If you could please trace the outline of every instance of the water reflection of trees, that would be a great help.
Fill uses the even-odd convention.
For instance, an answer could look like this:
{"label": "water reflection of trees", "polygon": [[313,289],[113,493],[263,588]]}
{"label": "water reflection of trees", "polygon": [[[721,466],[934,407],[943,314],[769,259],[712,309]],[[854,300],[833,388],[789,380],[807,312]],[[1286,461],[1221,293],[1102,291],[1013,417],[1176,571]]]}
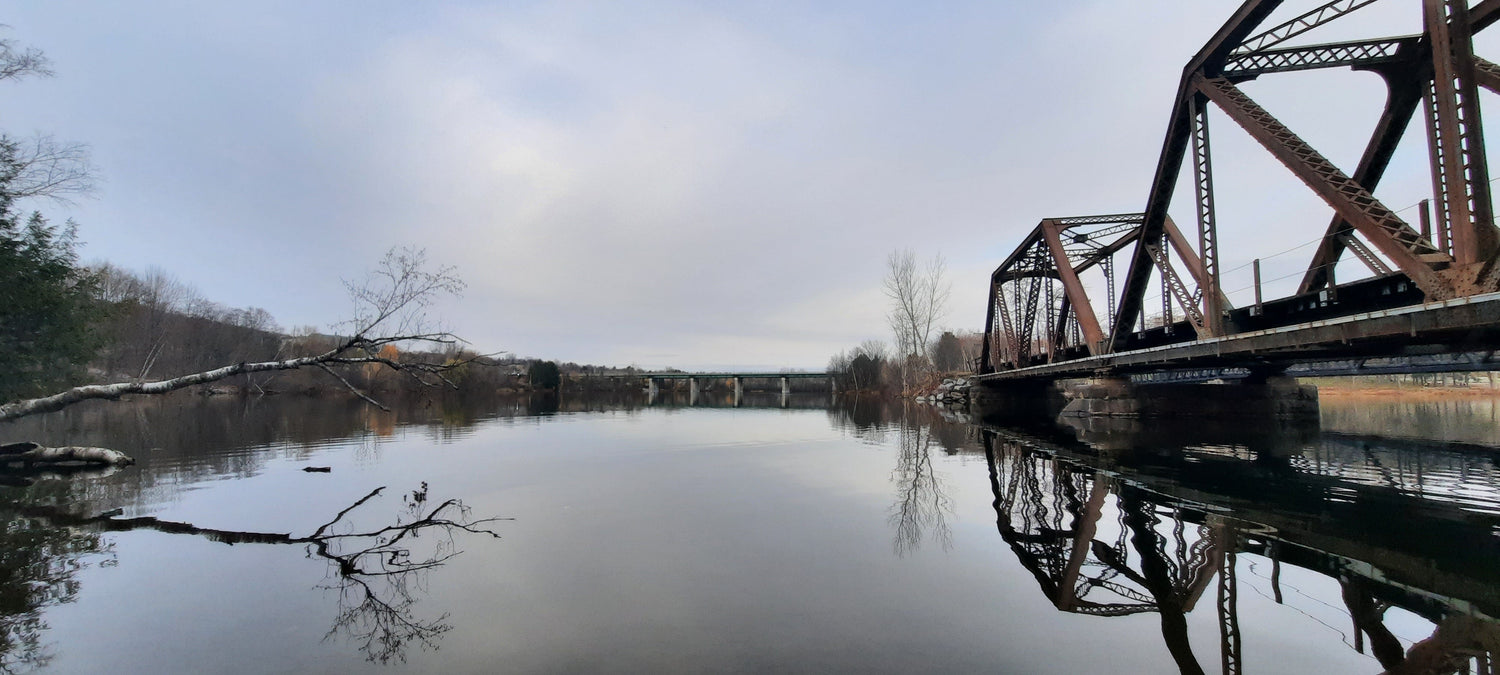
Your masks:
{"label": "water reflection of trees", "polygon": [[[1252,523],[1105,474],[1044,447],[1048,443],[1005,432],[987,430],[983,439],[1000,534],[1059,611],[1105,616],[1157,613],[1165,647],[1182,673],[1206,672],[1188,639],[1186,615],[1200,605],[1211,584],[1219,632],[1221,672],[1240,673],[1243,666],[1237,599],[1239,584],[1235,556],[1245,554],[1271,560],[1270,597],[1281,604],[1280,571],[1284,563],[1338,579],[1345,608],[1354,624],[1353,647],[1362,653],[1366,650],[1390,673],[1490,672],[1500,648],[1500,625],[1475,601],[1492,597],[1494,591],[1474,587],[1473,579],[1449,583],[1435,590],[1396,581],[1403,554],[1359,560],[1302,543],[1277,528]],[[1433,622],[1432,635],[1406,648],[1385,625],[1385,612],[1396,606]],[[1476,522],[1462,542],[1482,542],[1492,528]],[[1453,568],[1449,560],[1415,560],[1415,564],[1431,572]],[[1322,535],[1320,544],[1375,551],[1361,539],[1344,544]],[[1460,551],[1449,554],[1461,557],[1478,551]]]}
{"label": "water reflection of trees", "polygon": [[[474,433],[482,423],[546,420],[536,415],[541,408],[558,406],[523,396],[416,396],[386,400],[393,412],[382,412],[354,399],[287,394],[273,397],[237,396],[199,396],[185,393],[112,402],[87,402],[60,412],[0,424],[0,440],[25,439],[52,445],[87,445],[107,447],[128,453],[138,461],[133,470],[79,484],[79,504],[106,504],[137,508],[170,500],[172,493],[190,485],[227,476],[239,478],[255,476],[275,460],[308,461],[328,445],[356,443],[363,458],[372,459],[399,428],[423,434],[440,443],[454,442]],[[561,409],[585,406],[565,400]],[[586,405],[612,405],[604,401]]]}
{"label": "water reflection of trees", "polygon": [[835,426],[868,443],[885,446],[893,440],[897,458],[890,478],[895,487],[895,497],[889,512],[889,522],[894,532],[893,548],[899,556],[918,550],[923,542],[930,539],[946,551],[952,547],[952,535],[948,520],[954,509],[954,503],[946,489],[945,478],[934,463],[934,453],[954,454],[962,450],[972,433],[967,426],[946,423],[934,408],[884,397],[855,395],[841,397],[836,405],[828,408],[828,413]]}
{"label": "water reflection of trees", "polygon": [[943,479],[934,466],[932,455],[934,448],[940,448],[936,441],[931,427],[915,423],[897,425],[897,457],[891,480],[896,486],[896,499],[889,516],[891,525],[895,531],[894,548],[899,556],[918,550],[926,537],[930,537],[946,551],[951,548],[952,536],[946,517],[953,512],[953,501],[945,492]]}
{"label": "water reflection of trees", "polygon": [[0,488],[0,509],[9,513],[0,535],[0,671],[13,672],[44,668],[53,656],[43,638],[48,627],[44,617],[45,611],[52,606],[73,601],[81,588],[75,575],[90,564],[113,565],[113,547],[97,533],[53,526],[45,519],[14,514],[14,505],[33,501],[54,503],[68,499],[69,483],[61,481],[43,481],[32,487]]}
{"label": "water reflection of trees", "polygon": [[[95,557],[113,555],[100,533],[145,530],[201,537],[223,544],[304,545],[309,556],[327,561],[330,579],[320,586],[338,599],[336,617],[324,640],[341,639],[354,643],[370,662],[403,661],[410,645],[432,650],[451,627],[447,615],[423,616],[416,610],[429,574],[460,553],[455,537],[463,533],[499,538],[491,526],[498,518],[475,519],[457,498],[430,505],[426,484],[402,497],[402,509],[384,522],[370,523],[369,506],[382,495],[384,488],[374,489],[307,535],[224,530],[147,517],[123,518],[115,511],[93,516],[79,515],[69,509],[71,482],[45,481],[32,488],[0,490],[0,510],[9,522],[0,534],[0,654],[0,666],[7,670],[44,666],[49,657],[42,638],[47,627],[42,615],[48,607],[74,599],[80,587],[75,575]],[[113,557],[105,557],[98,562],[112,565]]]}

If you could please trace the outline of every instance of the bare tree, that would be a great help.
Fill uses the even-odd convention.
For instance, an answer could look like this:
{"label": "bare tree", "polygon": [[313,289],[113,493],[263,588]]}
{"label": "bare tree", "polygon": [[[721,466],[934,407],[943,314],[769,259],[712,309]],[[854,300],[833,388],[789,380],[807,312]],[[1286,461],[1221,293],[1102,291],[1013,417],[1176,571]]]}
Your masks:
{"label": "bare tree", "polygon": [[[0,81],[14,79],[18,80],[28,76],[49,77],[53,75],[49,61],[41,50],[20,46],[14,40],[7,38],[0,38]],[[9,26],[0,25],[1,30]]]}
{"label": "bare tree", "polygon": [[890,351],[888,346],[884,341],[876,339],[866,339],[860,343],[851,357],[860,354],[864,354],[873,360],[883,362],[889,360],[890,356]]}
{"label": "bare tree", "polygon": [[[14,199],[41,197],[66,202],[74,196],[91,192],[98,179],[87,144],[60,141],[50,135],[38,134],[24,141],[0,135],[0,150],[10,161],[5,162],[7,194]],[[41,50],[22,46],[8,38],[0,38],[0,81],[24,79],[29,76],[52,77],[50,62]]]}
{"label": "bare tree", "polygon": [[85,143],[61,141],[50,135],[38,134],[26,140],[19,140],[8,137],[0,137],[0,143],[5,143],[4,151],[10,153],[13,161],[9,169],[15,173],[7,183],[7,191],[13,199],[36,198],[47,198],[57,202],[70,203],[72,197],[92,193],[98,180],[97,171],[92,163],[90,149]]}
{"label": "bare tree", "polygon": [[346,283],[355,304],[354,318],[341,325],[352,334],[322,353],[291,359],[251,363],[243,362],[158,381],[136,380],[105,385],[86,385],[41,398],[20,400],[0,405],[0,422],[35,414],[55,411],[90,399],[116,399],[127,394],[160,394],[245,373],[255,373],[315,367],[323,370],[365,401],[388,410],[329,366],[356,364],[378,364],[407,375],[426,386],[453,385],[443,374],[471,363],[479,357],[442,363],[406,362],[382,355],[383,346],[416,343],[443,346],[463,342],[459,337],[430,325],[425,311],[439,296],[460,294],[465,285],[450,266],[428,271],[424,250],[398,247],[389,251],[377,267],[362,283]]}
{"label": "bare tree", "polygon": [[889,254],[887,274],[883,284],[883,289],[891,304],[888,320],[893,331],[900,359],[915,356],[928,360],[928,347],[934,325],[944,316],[951,285],[944,279],[946,265],[942,255],[936,255],[924,265],[919,265],[914,252],[908,248]]}

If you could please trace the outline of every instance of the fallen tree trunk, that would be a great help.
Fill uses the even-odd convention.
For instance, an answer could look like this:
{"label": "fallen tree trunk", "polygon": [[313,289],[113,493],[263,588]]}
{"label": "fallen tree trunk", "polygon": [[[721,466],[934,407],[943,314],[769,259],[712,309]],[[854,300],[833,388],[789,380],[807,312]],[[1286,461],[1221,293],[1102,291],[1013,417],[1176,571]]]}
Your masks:
{"label": "fallen tree trunk", "polygon": [[29,467],[38,465],[55,464],[67,465],[72,464],[114,466],[122,466],[134,464],[134,459],[124,453],[106,448],[79,446],[48,447],[32,442],[0,444],[0,465]]}

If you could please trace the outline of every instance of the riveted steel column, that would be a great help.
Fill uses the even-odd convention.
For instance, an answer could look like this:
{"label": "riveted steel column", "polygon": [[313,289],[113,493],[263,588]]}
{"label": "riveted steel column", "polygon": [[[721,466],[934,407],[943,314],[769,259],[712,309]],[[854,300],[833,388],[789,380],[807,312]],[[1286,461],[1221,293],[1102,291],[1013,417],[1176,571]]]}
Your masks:
{"label": "riveted steel column", "polygon": [[1195,203],[1199,227],[1199,255],[1204,275],[1199,279],[1205,330],[1208,336],[1224,335],[1223,310],[1220,293],[1216,220],[1208,123],[1208,101],[1205,95],[1198,93],[1191,98],[1191,142],[1195,183]]}
{"label": "riveted steel column", "polygon": [[1427,94],[1429,135],[1439,231],[1447,231],[1456,264],[1463,265],[1489,261],[1500,247],[1500,235],[1494,227],[1488,170],[1474,69],[1467,0],[1423,0],[1425,27],[1432,47],[1433,69],[1432,87]]}

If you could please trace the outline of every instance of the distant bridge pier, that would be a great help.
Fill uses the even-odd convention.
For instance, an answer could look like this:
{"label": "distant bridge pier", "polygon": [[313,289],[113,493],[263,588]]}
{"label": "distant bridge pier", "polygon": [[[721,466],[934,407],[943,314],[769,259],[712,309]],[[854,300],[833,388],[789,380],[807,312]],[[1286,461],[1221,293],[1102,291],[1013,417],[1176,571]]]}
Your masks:
{"label": "distant bridge pier", "polygon": [[781,392],[783,399],[784,399],[790,395],[791,391],[789,382],[790,382],[789,378],[783,376],[780,379]]}
{"label": "distant bridge pier", "polygon": [[648,397],[653,400],[660,394],[660,387],[657,379],[653,377],[647,377],[647,387]]}
{"label": "distant bridge pier", "polygon": [[690,397],[689,405],[696,405],[700,396],[700,386],[698,378],[690,377],[688,378],[689,384]]}
{"label": "distant bridge pier", "polygon": [[737,408],[740,404],[743,395],[743,378],[736,375],[733,380],[734,401]]}

